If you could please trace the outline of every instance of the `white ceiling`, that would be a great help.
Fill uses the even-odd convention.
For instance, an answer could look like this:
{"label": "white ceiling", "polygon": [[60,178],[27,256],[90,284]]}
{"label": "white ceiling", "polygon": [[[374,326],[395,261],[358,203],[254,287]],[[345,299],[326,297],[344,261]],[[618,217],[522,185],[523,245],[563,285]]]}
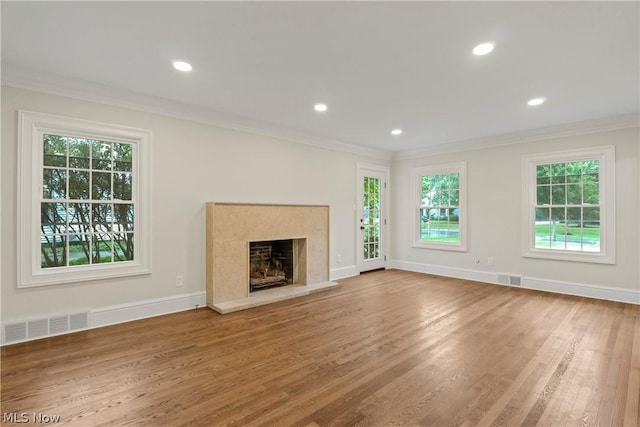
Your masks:
{"label": "white ceiling", "polygon": [[[605,118],[638,114],[640,93],[639,2],[112,2],[1,2],[3,82],[31,75],[55,77],[87,92],[99,87],[119,95],[190,109],[195,115],[239,127],[334,144],[343,143],[391,152],[425,149],[439,145]],[[472,47],[487,40],[497,44],[493,53],[479,58],[471,54]],[[173,59],[185,59],[195,67],[191,73],[181,73],[170,67]],[[548,101],[537,109],[526,105],[527,99],[544,95]],[[329,106],[328,112],[319,115],[312,108],[319,101]],[[389,134],[393,128],[403,128],[404,134],[396,138]]]}

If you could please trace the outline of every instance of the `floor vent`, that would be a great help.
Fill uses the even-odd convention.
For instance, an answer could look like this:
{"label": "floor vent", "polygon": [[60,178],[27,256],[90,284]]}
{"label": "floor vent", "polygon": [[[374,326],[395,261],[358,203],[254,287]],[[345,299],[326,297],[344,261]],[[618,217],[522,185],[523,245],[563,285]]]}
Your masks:
{"label": "floor vent", "polygon": [[69,326],[72,331],[78,330],[85,329],[89,327],[89,312],[84,312],[82,313],[77,313],[69,315]]}
{"label": "floor vent", "polygon": [[6,324],[4,327],[4,342],[12,342],[25,340],[27,337],[27,326],[26,322],[19,322],[17,323]]}
{"label": "floor vent", "polygon": [[63,316],[58,316],[49,318],[49,326],[51,334],[57,334],[64,333],[69,331],[69,326],[68,322],[69,318],[67,314]]}
{"label": "floor vent", "polygon": [[48,333],[48,324],[47,319],[38,319],[40,320],[27,321],[27,338],[38,338],[46,336]]}
{"label": "floor vent", "polygon": [[522,286],[522,276],[511,275],[507,274],[499,274],[497,275],[498,283],[507,285],[516,286]]}
{"label": "floor vent", "polygon": [[89,311],[70,314],[51,316],[53,317],[4,324],[3,329],[2,344],[8,344],[13,343],[76,331],[89,328]]}

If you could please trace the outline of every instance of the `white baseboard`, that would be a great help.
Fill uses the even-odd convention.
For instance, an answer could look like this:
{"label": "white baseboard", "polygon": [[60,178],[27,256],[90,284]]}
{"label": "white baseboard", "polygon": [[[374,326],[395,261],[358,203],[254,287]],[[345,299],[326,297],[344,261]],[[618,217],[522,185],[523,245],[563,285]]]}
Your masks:
{"label": "white baseboard", "polygon": [[[521,288],[585,297],[604,300],[608,300],[640,305],[640,290],[632,290],[599,286],[523,276]],[[498,273],[439,266],[398,260],[390,260],[388,268],[395,268],[401,270],[417,272],[476,281],[494,284],[505,285],[498,282]]]}
{"label": "white baseboard", "polygon": [[334,269],[330,270],[330,280],[332,281],[342,279],[359,275],[359,271],[355,265],[351,265],[353,266],[348,266]]}
{"label": "white baseboard", "polygon": [[524,287],[530,289],[592,298],[606,300],[628,303],[640,305],[640,290],[636,291],[617,288],[596,286],[592,285],[572,283],[568,282],[556,281],[545,279],[524,277]]}
{"label": "white baseboard", "polygon": [[91,310],[90,319],[90,328],[96,328],[136,320],[193,309],[206,306],[206,292],[195,292],[197,293],[184,294],[161,298],[130,303]]}
{"label": "white baseboard", "polygon": [[[152,317],[193,309],[197,306],[206,307],[206,292],[190,293],[148,300],[140,301],[102,308],[82,310],[74,310],[67,313],[56,313],[43,316],[6,321],[2,323],[2,345],[7,345],[60,335]],[[79,324],[73,322],[74,315],[85,315],[84,321]],[[37,327],[32,333],[31,325]],[[53,329],[53,319],[57,327]],[[12,331],[9,335],[8,330]]]}
{"label": "white baseboard", "polygon": [[457,278],[497,284],[497,275],[494,273],[485,272],[474,270],[440,266],[404,261],[395,260],[391,260],[387,268],[395,268],[401,270],[431,274],[441,276]]}

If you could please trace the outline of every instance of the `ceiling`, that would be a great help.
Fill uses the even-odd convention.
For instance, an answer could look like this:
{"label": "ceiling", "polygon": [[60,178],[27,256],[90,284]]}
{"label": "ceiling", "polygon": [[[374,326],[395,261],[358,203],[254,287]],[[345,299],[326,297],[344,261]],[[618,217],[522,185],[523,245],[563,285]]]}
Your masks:
{"label": "ceiling", "polygon": [[[171,106],[204,120],[290,138],[390,152],[414,150],[584,121],[638,114],[640,93],[639,2],[146,2],[1,2],[3,82],[44,75],[88,93],[99,88],[125,98]],[[495,43],[495,51],[485,56],[473,56],[472,47],[487,40]],[[193,71],[184,74],[171,67],[173,59],[182,59],[193,64]],[[529,107],[526,102],[535,96],[548,99],[539,107]],[[312,107],[319,101],[328,105],[328,111],[318,114]],[[394,127],[404,130],[400,137],[389,134]]]}

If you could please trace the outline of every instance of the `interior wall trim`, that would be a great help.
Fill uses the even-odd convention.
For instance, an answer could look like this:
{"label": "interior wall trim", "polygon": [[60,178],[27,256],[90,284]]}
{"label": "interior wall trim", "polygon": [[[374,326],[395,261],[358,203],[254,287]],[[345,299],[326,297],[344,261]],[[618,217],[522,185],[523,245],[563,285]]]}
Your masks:
{"label": "interior wall trim", "polygon": [[[2,335],[2,345],[7,345],[71,333],[127,322],[194,309],[206,309],[206,292],[200,292],[175,295],[167,297],[139,301],[123,304],[92,309],[88,309],[88,326],[76,329],[69,328],[64,332],[60,333],[50,330],[46,333],[33,337],[26,336],[18,340],[6,342],[4,332]],[[13,325],[24,322],[25,326],[30,322],[41,320],[46,320],[50,317],[56,317],[60,313],[53,313],[38,319],[15,319],[2,322],[2,332],[6,325]]]}
{"label": "interior wall trim", "polygon": [[330,280],[332,281],[336,280],[343,279],[350,277],[358,276],[359,272],[357,266],[353,265],[338,268],[330,269]]}
{"label": "interior wall trim", "polygon": [[[632,290],[561,281],[551,279],[522,276],[520,288],[585,297],[640,305],[640,290]],[[391,260],[389,264],[390,268],[456,278],[506,286],[513,286],[498,282],[499,273],[440,266],[397,260]]]}
{"label": "interior wall trim", "polygon": [[206,124],[225,129],[229,129],[322,148],[386,160],[391,160],[391,152],[384,150],[371,148],[327,137],[320,137],[296,130],[238,116],[207,108],[190,105],[155,96],[146,95],[95,83],[32,70],[10,64],[2,64],[2,85],[12,87],[102,104]]}
{"label": "interior wall trim", "polygon": [[175,295],[169,297],[147,300],[100,308],[91,310],[90,319],[90,328],[95,328],[167,314],[198,308],[204,308],[206,304],[205,291],[193,293]]}
{"label": "interior wall trim", "polygon": [[398,151],[393,154],[392,160],[402,160],[418,158],[431,155],[460,152],[498,147],[574,136],[640,127],[640,114],[632,113],[576,122],[567,123],[549,127],[532,129],[459,141],[443,141],[442,143],[418,149]]}

